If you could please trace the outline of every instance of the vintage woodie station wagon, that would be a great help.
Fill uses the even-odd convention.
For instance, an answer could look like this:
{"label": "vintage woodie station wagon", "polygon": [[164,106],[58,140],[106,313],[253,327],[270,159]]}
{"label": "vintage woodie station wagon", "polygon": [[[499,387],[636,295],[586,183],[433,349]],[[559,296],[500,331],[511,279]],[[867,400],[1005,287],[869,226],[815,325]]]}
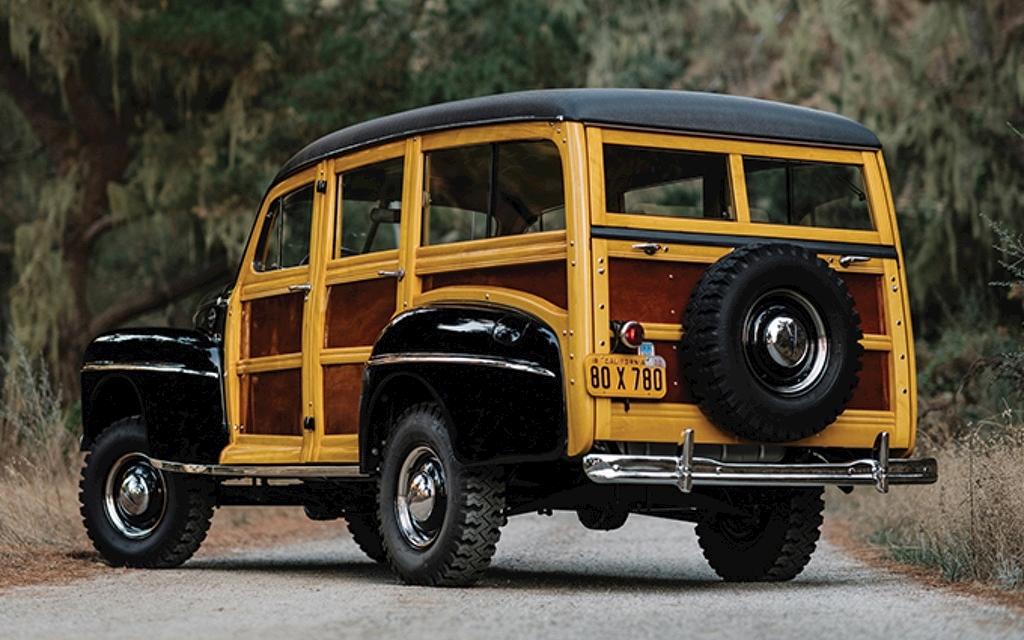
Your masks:
{"label": "vintage woodie station wagon", "polygon": [[534,91],[484,97],[416,109],[342,129],[308,145],[283,166],[264,197],[233,286],[197,313],[195,330],[128,329],[96,337],[83,359],[82,515],[95,546],[112,565],[162,567],[180,565],[200,547],[216,505],[302,505],[311,519],[345,518],[357,545],[409,583],[469,585],[486,569],[507,516],[570,509],[588,529],[616,529],[633,513],[692,522],[709,564],[727,580],[787,580],[807,564],[820,532],[823,488],[928,483],[936,480],[935,460],[910,458],[915,436],[914,352],[896,217],[879,141],[862,125],[833,114],[760,100],[689,92],[595,89]]}

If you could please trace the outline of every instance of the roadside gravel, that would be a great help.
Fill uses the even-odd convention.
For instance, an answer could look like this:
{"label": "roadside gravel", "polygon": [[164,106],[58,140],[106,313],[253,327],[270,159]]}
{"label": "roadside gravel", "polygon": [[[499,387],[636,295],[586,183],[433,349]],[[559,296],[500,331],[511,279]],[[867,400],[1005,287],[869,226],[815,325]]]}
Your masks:
{"label": "roadside gravel", "polygon": [[468,589],[433,589],[398,585],[386,570],[364,559],[351,541],[343,537],[297,543],[270,549],[208,555],[175,570],[106,572],[94,578],[65,585],[22,587],[0,594],[0,635],[6,638],[96,637],[117,638],[245,637],[502,638],[741,638],[777,637],[792,638],[1024,638],[1024,614],[986,601],[924,586],[905,577],[863,564],[824,543],[805,573],[793,583],[740,585],[720,583],[703,562],[690,525],[637,517],[615,533],[585,531],[570,513],[552,517],[524,516],[512,519],[503,534],[495,564],[479,587]]}

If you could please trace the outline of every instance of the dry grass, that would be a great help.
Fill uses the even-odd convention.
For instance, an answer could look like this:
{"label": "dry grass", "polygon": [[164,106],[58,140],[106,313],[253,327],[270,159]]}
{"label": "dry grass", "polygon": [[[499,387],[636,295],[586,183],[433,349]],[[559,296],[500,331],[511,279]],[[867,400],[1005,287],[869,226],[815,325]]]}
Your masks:
{"label": "dry grass", "polygon": [[78,507],[76,481],[80,461],[75,438],[68,427],[68,416],[61,408],[61,395],[52,386],[44,366],[31,358],[22,349],[12,348],[10,357],[3,365],[2,403],[0,407],[0,553],[36,545],[66,547],[81,541],[83,537],[76,523]]}
{"label": "dry grass", "polygon": [[1024,436],[1019,429],[1005,430],[1003,435],[969,436],[965,439],[918,451],[939,458],[939,484],[922,487],[897,487],[887,497],[860,491],[839,507],[860,534],[886,550],[895,560],[937,569],[949,581],[978,581],[1010,589],[1024,589]]}

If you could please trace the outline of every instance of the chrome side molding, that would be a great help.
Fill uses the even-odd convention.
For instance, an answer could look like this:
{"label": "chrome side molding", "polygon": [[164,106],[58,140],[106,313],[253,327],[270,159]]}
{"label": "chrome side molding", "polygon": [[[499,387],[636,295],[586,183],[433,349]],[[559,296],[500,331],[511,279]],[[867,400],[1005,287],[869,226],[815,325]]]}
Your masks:
{"label": "chrome side molding", "polygon": [[872,485],[881,493],[886,493],[891,485],[930,484],[937,481],[937,461],[931,458],[911,459],[890,459],[889,432],[882,432],[876,440],[875,457],[835,463],[726,463],[714,459],[694,456],[694,438],[692,429],[684,429],[680,456],[640,456],[609,454],[589,454],[583,458],[583,468],[589,479],[602,484],[673,484],[683,492],[691,492],[693,485],[722,486],[813,486],[836,485],[841,486]]}
{"label": "chrome side molding", "polygon": [[370,358],[367,362],[367,366],[413,363],[446,364],[473,365],[513,370],[551,378],[555,378],[556,374],[549,369],[529,361],[490,357],[471,354],[456,354],[425,352],[409,352],[378,355]]}
{"label": "chrome side molding", "polygon": [[360,471],[358,465],[233,465],[187,463],[160,460],[149,458],[150,463],[154,468],[165,472],[233,478],[350,478],[366,477]]}
{"label": "chrome side molding", "polygon": [[84,364],[81,371],[86,372],[109,371],[139,371],[163,373],[170,373],[215,378],[221,378],[219,373],[211,371],[202,371],[189,368],[184,365],[175,363],[155,362],[118,363],[107,361],[97,361]]}

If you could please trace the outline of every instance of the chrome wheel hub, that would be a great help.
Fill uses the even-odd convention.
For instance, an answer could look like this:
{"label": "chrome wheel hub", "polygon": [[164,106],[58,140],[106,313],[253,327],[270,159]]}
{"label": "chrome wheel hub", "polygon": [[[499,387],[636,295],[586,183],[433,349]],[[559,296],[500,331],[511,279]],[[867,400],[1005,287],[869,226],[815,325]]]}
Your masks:
{"label": "chrome wheel hub", "polygon": [[146,457],[136,452],[121,457],[112,466],[105,483],[104,500],[104,511],[110,524],[120,533],[129,539],[142,539],[152,534],[162,520],[166,506],[166,494],[164,480],[160,472],[153,468]]}
{"label": "chrome wheel hub", "polygon": [[399,473],[395,503],[395,513],[401,534],[410,545],[417,548],[428,548],[436,539],[443,524],[447,501],[447,490],[444,469],[439,458],[429,446],[420,446],[415,448],[406,456]]}
{"label": "chrome wheel hub", "polygon": [[807,335],[807,329],[795,318],[783,314],[776,316],[769,321],[764,330],[764,337],[765,349],[773,361],[784,367],[793,367],[798,365],[806,356],[810,348]]}
{"label": "chrome wheel hub", "polygon": [[824,321],[819,311],[804,295],[789,289],[777,289],[765,293],[753,303],[744,321],[742,338],[747,366],[762,384],[777,393],[787,396],[800,395],[814,386],[824,374],[828,361],[828,336]]}

